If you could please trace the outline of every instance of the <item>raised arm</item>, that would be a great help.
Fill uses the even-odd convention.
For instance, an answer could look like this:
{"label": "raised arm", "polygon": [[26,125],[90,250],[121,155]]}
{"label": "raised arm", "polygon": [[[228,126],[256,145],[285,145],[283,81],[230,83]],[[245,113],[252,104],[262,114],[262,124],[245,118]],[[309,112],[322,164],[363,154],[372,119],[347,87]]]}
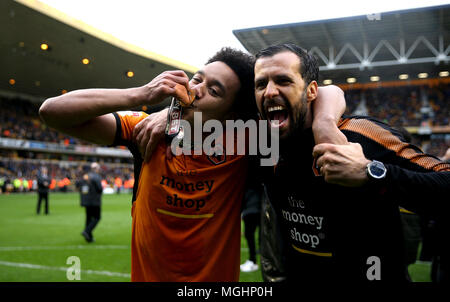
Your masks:
{"label": "raised arm", "polygon": [[[111,113],[116,111],[129,110],[144,105],[153,105],[160,102],[169,96],[176,96],[182,98],[187,98],[188,78],[186,74],[182,71],[168,71],[159,75],[149,83],[140,87],[125,89],[88,89],[75,91],[56,97],[48,99],[40,106],[39,114],[46,124],[51,127],[75,137],[94,143],[105,145],[109,145],[113,143],[116,131],[116,121]],[[186,87],[186,89],[180,90],[179,85]]]}
{"label": "raised arm", "polygon": [[[391,197],[404,208],[411,211],[435,216],[441,213],[447,213],[449,209],[449,203],[445,197],[450,196],[450,164],[441,161],[435,157],[424,153],[417,147],[402,141],[397,135],[395,130],[376,120],[349,118],[339,127],[346,133],[351,143],[344,145],[340,145],[323,143],[315,146],[313,150],[313,155],[317,160],[318,167],[326,182],[347,187],[358,187],[365,186],[375,194],[384,194]],[[378,179],[369,176],[367,165],[375,159],[385,165],[385,174]]]}
{"label": "raised arm", "polygon": [[130,89],[90,89],[73,91],[60,96],[48,99],[43,103],[39,111],[40,116],[48,126],[72,136],[94,143],[105,145],[109,145],[113,143],[116,130],[115,120],[111,112],[129,109],[139,105],[139,89],[134,88]]}
{"label": "raised arm", "polygon": [[343,144],[347,144],[347,139],[338,128],[337,124],[343,113],[345,112],[346,104],[343,90],[334,85],[325,86],[325,87],[319,87],[318,91],[318,95],[316,99],[313,103],[313,121],[312,128],[316,144],[324,143]]}

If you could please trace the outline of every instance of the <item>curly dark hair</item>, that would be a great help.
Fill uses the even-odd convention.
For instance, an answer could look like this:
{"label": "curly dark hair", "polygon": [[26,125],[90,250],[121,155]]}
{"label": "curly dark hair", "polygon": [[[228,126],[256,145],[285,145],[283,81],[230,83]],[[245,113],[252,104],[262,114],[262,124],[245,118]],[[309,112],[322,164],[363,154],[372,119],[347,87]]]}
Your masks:
{"label": "curly dark hair", "polygon": [[316,57],[306,51],[306,50],[299,46],[291,43],[286,43],[284,44],[278,44],[272,45],[268,47],[257,52],[255,56],[257,60],[262,57],[270,57],[274,55],[285,51],[289,51],[295,54],[299,57],[300,61],[300,73],[307,86],[312,81],[319,82],[319,65]]}
{"label": "curly dark hair", "polygon": [[235,102],[233,103],[232,110],[236,113],[245,121],[249,119],[257,119],[257,110],[254,92],[254,70],[255,58],[251,55],[229,47],[224,47],[208,60],[206,64],[209,64],[218,61],[223,62],[232,69],[239,79],[241,86],[236,96]]}

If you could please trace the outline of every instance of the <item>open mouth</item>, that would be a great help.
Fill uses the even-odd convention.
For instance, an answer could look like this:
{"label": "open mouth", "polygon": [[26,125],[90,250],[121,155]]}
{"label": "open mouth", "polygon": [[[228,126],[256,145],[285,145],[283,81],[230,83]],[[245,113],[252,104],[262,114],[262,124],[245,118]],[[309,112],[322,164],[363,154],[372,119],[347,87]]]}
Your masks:
{"label": "open mouth", "polygon": [[273,105],[266,108],[266,114],[272,127],[281,127],[288,122],[288,112],[285,107],[284,107],[280,105]]}

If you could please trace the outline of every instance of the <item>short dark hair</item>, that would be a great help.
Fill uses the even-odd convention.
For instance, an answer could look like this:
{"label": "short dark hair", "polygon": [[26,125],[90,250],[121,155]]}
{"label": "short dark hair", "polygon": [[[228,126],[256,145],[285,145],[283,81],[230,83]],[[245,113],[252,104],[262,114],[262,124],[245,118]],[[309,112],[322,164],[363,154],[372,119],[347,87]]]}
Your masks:
{"label": "short dark hair", "polygon": [[240,115],[238,116],[245,120],[257,118],[257,111],[254,93],[254,70],[255,58],[251,55],[229,47],[224,47],[208,60],[206,64],[209,64],[218,61],[223,62],[232,69],[239,79],[240,83],[240,88],[236,96],[235,102],[233,103],[232,110]]}
{"label": "short dark hair", "polygon": [[295,54],[299,57],[300,61],[300,73],[307,86],[312,81],[319,82],[319,67],[318,62],[316,57],[315,57],[300,46],[290,43],[286,43],[284,44],[278,44],[272,45],[266,48],[259,51],[255,56],[257,60],[262,57],[270,57],[276,54],[287,51],[291,52]]}

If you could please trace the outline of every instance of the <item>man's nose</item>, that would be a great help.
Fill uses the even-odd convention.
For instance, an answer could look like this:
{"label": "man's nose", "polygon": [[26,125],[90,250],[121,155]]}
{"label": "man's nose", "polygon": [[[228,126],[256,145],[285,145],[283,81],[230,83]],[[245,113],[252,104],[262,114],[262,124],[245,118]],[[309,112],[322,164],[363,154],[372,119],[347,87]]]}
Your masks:
{"label": "man's nose", "polygon": [[193,90],[194,90],[195,94],[195,100],[197,100],[203,97],[205,88],[205,85],[203,83],[199,83],[199,84],[194,85],[189,88]]}
{"label": "man's nose", "polygon": [[279,91],[277,85],[271,81],[267,84],[264,94],[264,96],[266,99],[270,99],[274,97],[279,95]]}

